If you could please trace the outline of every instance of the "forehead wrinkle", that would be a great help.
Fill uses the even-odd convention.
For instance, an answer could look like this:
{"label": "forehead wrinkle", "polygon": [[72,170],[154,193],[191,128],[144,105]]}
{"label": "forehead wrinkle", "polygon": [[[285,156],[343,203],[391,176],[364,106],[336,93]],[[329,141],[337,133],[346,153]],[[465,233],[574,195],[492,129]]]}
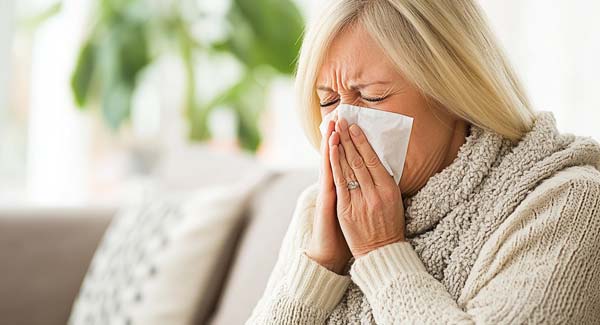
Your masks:
{"label": "forehead wrinkle", "polygon": [[[331,91],[336,89],[340,86],[345,89],[357,90],[375,82],[364,83],[360,83],[362,74],[363,76],[362,70],[354,71],[352,68],[348,69],[348,65],[338,61],[334,62],[325,67],[327,71],[326,75],[328,76],[322,83],[318,83],[317,89],[327,91]],[[332,80],[334,81],[333,85],[329,86],[332,82]]]}
{"label": "forehead wrinkle", "polygon": [[[370,82],[358,84],[358,83],[351,82],[347,83],[349,84],[348,88],[352,90],[360,90],[364,88],[366,88],[373,85],[385,85],[386,87],[384,91],[387,93],[391,92],[394,89],[392,81],[388,81],[378,80],[376,81]],[[332,91],[333,89],[323,84],[319,85],[318,85],[317,89],[320,90],[328,91]]]}
{"label": "forehead wrinkle", "polygon": [[[325,59],[325,64],[321,67],[325,69],[321,75],[327,84],[322,84],[317,82],[318,89],[327,91],[339,88],[355,90],[363,88],[359,84],[364,84],[371,83],[375,80],[387,80],[389,73],[388,68],[385,63],[376,56],[371,55],[372,51],[371,47],[376,46],[371,36],[366,32],[361,24],[354,24],[345,29],[335,37],[326,52]],[[369,74],[369,78],[364,77]]]}
{"label": "forehead wrinkle", "polygon": [[[325,79],[322,83],[318,82],[316,86],[325,86],[317,88],[323,90],[329,90],[327,86],[329,84],[333,81],[335,82],[334,86],[341,86],[347,89],[357,90],[376,83],[384,84],[390,84],[392,83],[387,76],[375,76],[364,77],[369,74],[369,72],[360,59],[347,56],[343,57],[345,58],[329,60],[323,67],[324,70],[321,75]],[[371,69],[380,69],[380,63],[369,64]],[[344,61],[348,61],[350,63],[345,63]]]}

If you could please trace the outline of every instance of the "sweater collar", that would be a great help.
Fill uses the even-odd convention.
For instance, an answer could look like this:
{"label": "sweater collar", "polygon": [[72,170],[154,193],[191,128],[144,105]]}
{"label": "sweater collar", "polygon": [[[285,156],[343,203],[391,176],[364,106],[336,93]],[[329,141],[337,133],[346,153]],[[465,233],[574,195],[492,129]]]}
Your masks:
{"label": "sweater collar", "polygon": [[475,125],[470,125],[470,132],[453,162],[441,171],[431,177],[423,188],[418,191],[414,196],[404,199],[406,232],[407,237],[413,237],[432,229],[445,216],[456,207],[470,198],[475,189],[482,184],[494,169],[496,173],[503,170],[512,173],[524,174],[535,165],[542,162],[551,155],[557,155],[549,161],[555,160],[563,151],[563,156],[567,156],[572,160],[571,154],[565,154],[569,150],[580,155],[582,159],[577,160],[578,164],[588,161],[593,165],[598,163],[600,152],[598,145],[590,138],[576,137],[570,134],[560,134],[557,129],[553,113],[545,111],[539,111],[536,115],[532,129],[519,141],[512,141],[494,132]]}

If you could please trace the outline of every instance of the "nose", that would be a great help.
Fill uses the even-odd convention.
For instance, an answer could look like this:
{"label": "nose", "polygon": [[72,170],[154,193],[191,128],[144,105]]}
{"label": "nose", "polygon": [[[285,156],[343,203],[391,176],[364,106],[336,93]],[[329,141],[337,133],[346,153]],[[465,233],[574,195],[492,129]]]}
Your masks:
{"label": "nose", "polygon": [[360,94],[354,93],[348,93],[340,96],[340,98],[339,105],[344,104],[351,105],[360,106],[360,98],[361,100]]}

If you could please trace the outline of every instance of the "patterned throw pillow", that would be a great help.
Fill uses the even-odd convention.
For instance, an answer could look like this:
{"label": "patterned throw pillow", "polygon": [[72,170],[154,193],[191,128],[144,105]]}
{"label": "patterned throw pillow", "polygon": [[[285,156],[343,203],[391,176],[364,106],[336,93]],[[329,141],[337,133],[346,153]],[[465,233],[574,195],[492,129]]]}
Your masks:
{"label": "patterned throw pillow", "polygon": [[147,190],[138,201],[132,202],[118,212],[104,236],[93,258],[73,307],[69,321],[70,325],[89,324],[141,324],[145,325],[160,324],[191,324],[196,316],[196,312],[216,275],[215,270],[236,227],[241,221],[246,202],[250,195],[266,176],[261,174],[234,186],[213,187],[186,193],[162,193],[157,190]]}

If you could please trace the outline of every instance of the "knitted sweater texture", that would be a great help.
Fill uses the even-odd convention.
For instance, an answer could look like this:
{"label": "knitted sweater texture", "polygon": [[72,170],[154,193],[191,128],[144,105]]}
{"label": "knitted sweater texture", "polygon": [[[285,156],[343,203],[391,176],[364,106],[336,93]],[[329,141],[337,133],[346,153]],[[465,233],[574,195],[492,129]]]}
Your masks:
{"label": "knitted sweater texture", "polygon": [[349,261],[343,275],[333,273],[304,254],[311,236],[318,186],[316,182],[306,188],[298,198],[293,217],[282,244],[277,262],[270,276],[264,293],[246,324],[500,324],[547,323],[600,324],[600,174],[600,146],[591,138],[559,133],[553,115],[548,112],[538,112],[534,127],[520,141],[513,141],[473,125],[455,160],[443,170],[430,178],[425,186],[413,197],[404,199],[407,241],[389,244]]}

